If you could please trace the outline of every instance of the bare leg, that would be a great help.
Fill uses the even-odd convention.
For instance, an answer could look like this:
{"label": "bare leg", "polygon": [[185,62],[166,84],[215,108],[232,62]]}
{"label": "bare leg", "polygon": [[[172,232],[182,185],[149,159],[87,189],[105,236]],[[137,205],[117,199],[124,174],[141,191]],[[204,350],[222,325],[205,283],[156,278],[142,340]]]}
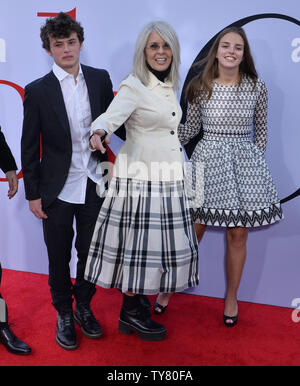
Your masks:
{"label": "bare leg", "polygon": [[[172,293],[160,293],[157,298],[156,301],[162,306],[167,306],[172,295]],[[206,228],[206,226],[201,224],[195,223],[194,222],[194,227],[196,234],[198,243],[200,242],[202,238]],[[161,313],[161,309],[157,307],[154,309],[159,313]]]}
{"label": "bare leg", "polygon": [[200,243],[200,241],[201,241],[205,231],[206,227],[206,225],[195,223],[194,222],[194,227],[196,234],[198,243]]}
{"label": "bare leg", "polygon": [[131,292],[127,292],[129,291],[125,292],[125,295],[130,296],[135,296],[136,294]]}
{"label": "bare leg", "polygon": [[[245,262],[246,256],[246,245],[248,234],[248,228],[237,227],[233,228],[227,228],[226,239],[227,237],[226,264],[227,289],[226,293],[224,314],[228,316],[236,316],[238,312],[237,298],[237,294]],[[226,320],[230,323],[230,319]]]}
{"label": "bare leg", "polygon": [[[162,306],[165,307],[167,306],[172,295],[172,293],[159,293],[158,298],[157,296],[156,302]],[[162,311],[159,307],[155,307],[155,311],[158,313],[162,313]]]}

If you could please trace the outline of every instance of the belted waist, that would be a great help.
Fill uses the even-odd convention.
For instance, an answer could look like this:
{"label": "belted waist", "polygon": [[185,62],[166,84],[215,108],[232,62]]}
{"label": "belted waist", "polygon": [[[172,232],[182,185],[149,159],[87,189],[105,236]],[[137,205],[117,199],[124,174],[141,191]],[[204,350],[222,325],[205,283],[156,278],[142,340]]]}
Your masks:
{"label": "belted waist", "polygon": [[238,131],[220,130],[216,131],[210,130],[205,130],[204,128],[203,135],[203,139],[206,140],[216,141],[223,140],[221,141],[227,140],[246,141],[251,141],[252,138],[251,131]]}

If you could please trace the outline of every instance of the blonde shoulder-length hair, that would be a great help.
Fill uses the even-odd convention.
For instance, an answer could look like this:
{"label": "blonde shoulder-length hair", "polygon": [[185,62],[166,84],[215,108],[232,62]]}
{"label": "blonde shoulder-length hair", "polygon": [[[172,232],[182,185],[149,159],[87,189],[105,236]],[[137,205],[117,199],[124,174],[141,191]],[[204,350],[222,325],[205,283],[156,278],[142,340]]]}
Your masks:
{"label": "blonde shoulder-length hair", "polygon": [[172,83],[174,89],[179,89],[179,76],[180,54],[180,47],[177,35],[173,28],[167,23],[163,21],[154,21],[145,25],[138,37],[136,43],[134,56],[133,63],[133,69],[132,73],[146,86],[148,85],[149,81],[149,71],[146,64],[145,51],[146,44],[149,36],[155,30],[169,45],[172,51],[173,59],[172,57],[171,69],[167,79],[169,81]]}

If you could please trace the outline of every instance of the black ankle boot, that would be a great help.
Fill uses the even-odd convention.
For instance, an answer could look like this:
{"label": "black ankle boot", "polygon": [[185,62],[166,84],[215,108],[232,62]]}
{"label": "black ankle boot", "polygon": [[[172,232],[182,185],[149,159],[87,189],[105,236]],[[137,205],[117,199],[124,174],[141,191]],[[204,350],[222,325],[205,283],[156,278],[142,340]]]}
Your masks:
{"label": "black ankle boot", "polygon": [[75,328],[74,323],[73,313],[72,309],[68,310],[60,310],[57,314],[56,337],[56,342],[63,348],[67,350],[75,350],[78,346]]}
{"label": "black ankle boot", "polygon": [[130,335],[132,332],[136,332],[139,337],[143,340],[152,341],[159,341],[165,339],[166,335],[166,329],[164,326],[153,321],[145,311],[144,307],[141,305],[140,300],[138,296],[130,296],[123,294],[123,304],[121,310],[119,321],[119,332]]}
{"label": "black ankle boot", "polygon": [[[139,300],[141,305],[144,309],[146,314],[150,317],[151,315],[151,311],[150,313],[151,307],[151,303],[149,299],[146,295],[141,294],[137,294],[134,296],[138,297]],[[120,291],[119,289],[118,291],[122,293],[121,289]]]}
{"label": "black ankle boot", "polygon": [[8,351],[14,354],[19,354],[26,355],[30,354],[31,350],[31,348],[25,343],[16,337],[9,327],[8,323],[0,323],[0,343],[1,343],[5,346]]}
{"label": "black ankle boot", "polygon": [[148,297],[145,295],[139,294],[141,295],[135,295],[138,296],[141,304],[146,310],[150,311],[151,307],[151,303]]}
{"label": "black ankle boot", "polygon": [[92,311],[89,304],[85,303],[77,303],[76,301],[76,305],[74,315],[74,319],[79,326],[80,326],[82,331],[84,335],[90,338],[98,338],[102,336],[102,332],[101,328]]}

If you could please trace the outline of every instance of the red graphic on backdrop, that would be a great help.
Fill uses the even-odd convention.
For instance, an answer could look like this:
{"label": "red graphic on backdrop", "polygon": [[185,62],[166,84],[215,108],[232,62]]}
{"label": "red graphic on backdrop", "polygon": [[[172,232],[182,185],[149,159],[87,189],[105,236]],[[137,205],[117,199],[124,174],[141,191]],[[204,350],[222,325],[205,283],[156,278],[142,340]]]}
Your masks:
{"label": "red graphic on backdrop", "polygon": [[20,86],[12,82],[4,80],[0,80],[0,84],[4,84],[14,88],[19,94],[21,97],[23,102],[24,100],[24,89]]}
{"label": "red graphic on backdrop", "polygon": [[[0,80],[0,84],[3,84],[11,87],[15,89],[19,94],[23,102],[24,100],[24,89],[20,86],[12,82],[4,80]],[[23,177],[22,170],[17,174],[17,175],[20,180]],[[0,181],[7,181],[7,179],[5,178],[0,178]]]}
{"label": "red graphic on backdrop", "polygon": [[[37,12],[37,16],[40,17],[56,17],[58,14],[58,12]],[[64,12],[71,16],[75,21],[76,19],[76,6],[73,10],[66,12]]]}

